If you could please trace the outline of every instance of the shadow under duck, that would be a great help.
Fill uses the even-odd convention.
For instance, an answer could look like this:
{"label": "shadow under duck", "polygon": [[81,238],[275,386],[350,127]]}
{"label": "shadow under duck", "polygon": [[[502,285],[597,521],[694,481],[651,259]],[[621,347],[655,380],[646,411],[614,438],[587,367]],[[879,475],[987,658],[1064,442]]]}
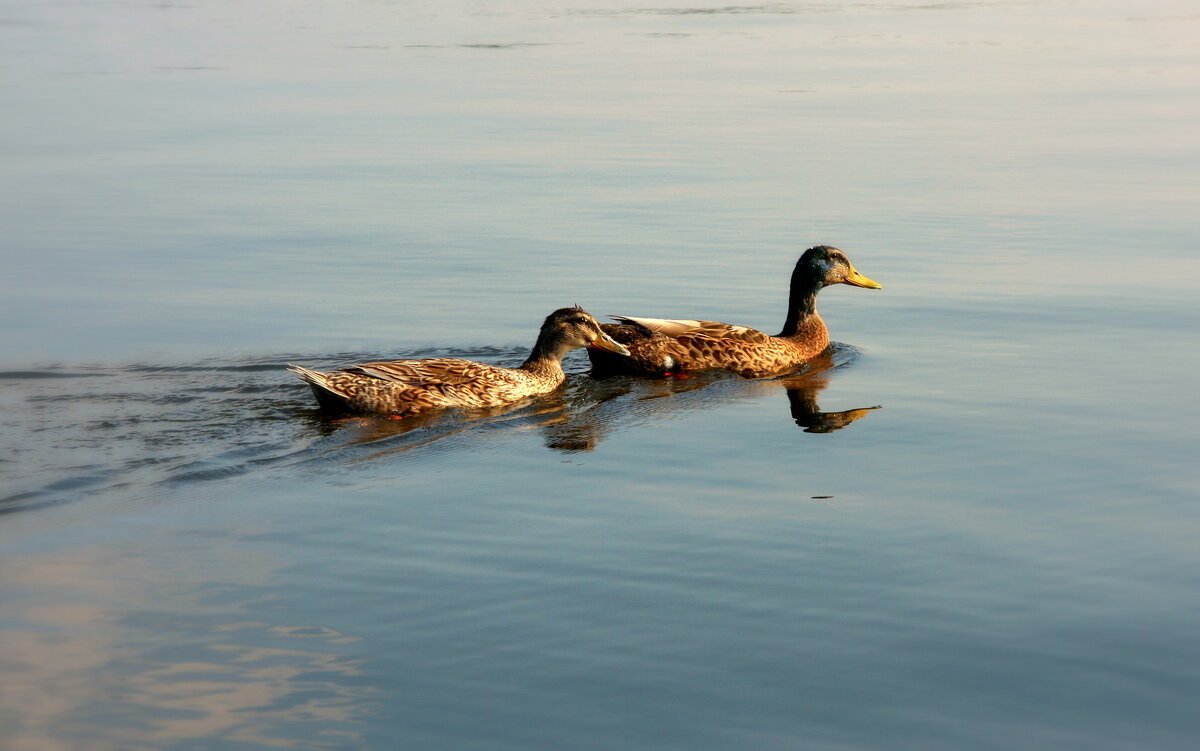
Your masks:
{"label": "shadow under duck", "polygon": [[289,364],[288,368],[309,384],[320,406],[330,411],[405,417],[435,409],[455,407],[478,408],[497,406],[553,391],[566,379],[560,362],[569,351],[583,347],[602,349],[617,356],[628,355],[628,350],[605,334],[597,319],[577,306],[554,311],[545,320],[529,357],[517,368],[506,368],[458,358],[428,358],[362,363],[327,373]]}
{"label": "shadow under duck", "polygon": [[601,373],[633,373],[664,376],[711,369],[727,370],[748,378],[786,374],[826,350],[830,342],[827,328],[816,309],[816,296],[821,289],[832,284],[844,284],[871,289],[881,289],[882,285],[860,274],[840,248],[822,245],[807,249],[795,265],[791,278],[788,314],[780,334],[772,336],[751,328],[712,321],[650,318],[627,316],[609,316],[620,323],[601,325],[603,331],[628,349],[630,356],[619,358],[593,350],[588,353],[595,370]]}

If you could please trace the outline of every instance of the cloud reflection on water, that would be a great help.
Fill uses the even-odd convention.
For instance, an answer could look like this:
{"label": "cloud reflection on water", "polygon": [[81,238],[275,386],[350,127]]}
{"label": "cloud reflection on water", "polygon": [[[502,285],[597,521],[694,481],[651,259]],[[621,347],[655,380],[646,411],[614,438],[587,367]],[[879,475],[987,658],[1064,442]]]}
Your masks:
{"label": "cloud reflection on water", "polygon": [[74,548],[67,554],[29,555],[0,572],[0,587],[7,595],[0,651],[0,746],[9,751],[156,749],[199,740],[306,749],[342,748],[355,743],[359,723],[376,710],[372,688],[363,685],[361,661],[340,647],[360,640],[324,627],[236,618],[250,611],[260,617],[271,597],[268,582],[276,566],[265,553],[254,560],[245,544],[234,549],[206,536],[172,540],[168,547],[146,539],[135,546],[97,545]]}

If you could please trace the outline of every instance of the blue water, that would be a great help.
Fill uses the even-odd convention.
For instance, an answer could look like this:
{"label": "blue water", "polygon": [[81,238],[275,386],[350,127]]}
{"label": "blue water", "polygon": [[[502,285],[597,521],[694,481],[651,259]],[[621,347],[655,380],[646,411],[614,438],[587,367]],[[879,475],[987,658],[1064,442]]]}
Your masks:
{"label": "blue water", "polygon": [[[1200,676],[1197,350],[1200,159],[1197,15],[1189,3],[771,3],[745,6],[657,3],[34,3],[0,1],[0,220],[0,259],[0,621],[0,749],[111,749],[1192,749]],[[576,302],[595,313],[710,318],[775,330],[783,320],[788,273],[800,251],[815,243],[837,244],[883,291],[830,287],[818,303],[837,343],[828,362],[788,379],[593,380],[576,352],[564,390],[489,416],[438,415],[418,422],[323,418],[285,362],[322,366],[384,358],[445,355],[519,364],[547,312]]]}

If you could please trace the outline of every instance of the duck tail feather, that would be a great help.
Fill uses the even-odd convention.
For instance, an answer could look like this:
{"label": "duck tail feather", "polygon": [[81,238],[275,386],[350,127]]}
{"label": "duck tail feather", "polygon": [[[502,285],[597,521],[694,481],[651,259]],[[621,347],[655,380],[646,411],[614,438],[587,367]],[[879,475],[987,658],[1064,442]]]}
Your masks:
{"label": "duck tail feather", "polygon": [[327,380],[327,374],[316,371],[300,366],[288,363],[287,369],[312,386],[315,394],[323,404],[322,392],[335,396],[343,400],[348,399],[347,395],[332,387]]}

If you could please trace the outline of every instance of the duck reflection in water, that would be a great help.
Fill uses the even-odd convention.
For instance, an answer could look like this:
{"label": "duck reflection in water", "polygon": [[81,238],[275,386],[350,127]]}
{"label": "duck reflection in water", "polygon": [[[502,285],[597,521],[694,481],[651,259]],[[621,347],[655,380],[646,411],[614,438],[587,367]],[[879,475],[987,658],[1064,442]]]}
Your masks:
{"label": "duck reflection in water", "polygon": [[586,451],[594,449],[610,432],[623,426],[682,412],[708,408],[732,402],[759,398],[782,387],[787,397],[791,419],[807,433],[830,433],[846,427],[881,406],[874,406],[834,412],[821,412],[818,395],[828,384],[833,371],[851,364],[858,356],[858,350],[836,343],[808,362],[802,371],[781,378],[748,380],[723,371],[702,372],[687,378],[650,379],[617,375],[608,375],[580,382],[568,395],[568,408],[562,419],[544,427],[546,446],[563,451]]}
{"label": "duck reflection in water", "polygon": [[788,383],[786,379],[781,382],[785,389],[789,402],[791,415],[797,425],[804,429],[806,433],[829,433],[842,429],[876,409],[880,409],[881,405],[834,412],[821,412],[816,395],[827,385],[827,380],[806,379],[801,383]]}

